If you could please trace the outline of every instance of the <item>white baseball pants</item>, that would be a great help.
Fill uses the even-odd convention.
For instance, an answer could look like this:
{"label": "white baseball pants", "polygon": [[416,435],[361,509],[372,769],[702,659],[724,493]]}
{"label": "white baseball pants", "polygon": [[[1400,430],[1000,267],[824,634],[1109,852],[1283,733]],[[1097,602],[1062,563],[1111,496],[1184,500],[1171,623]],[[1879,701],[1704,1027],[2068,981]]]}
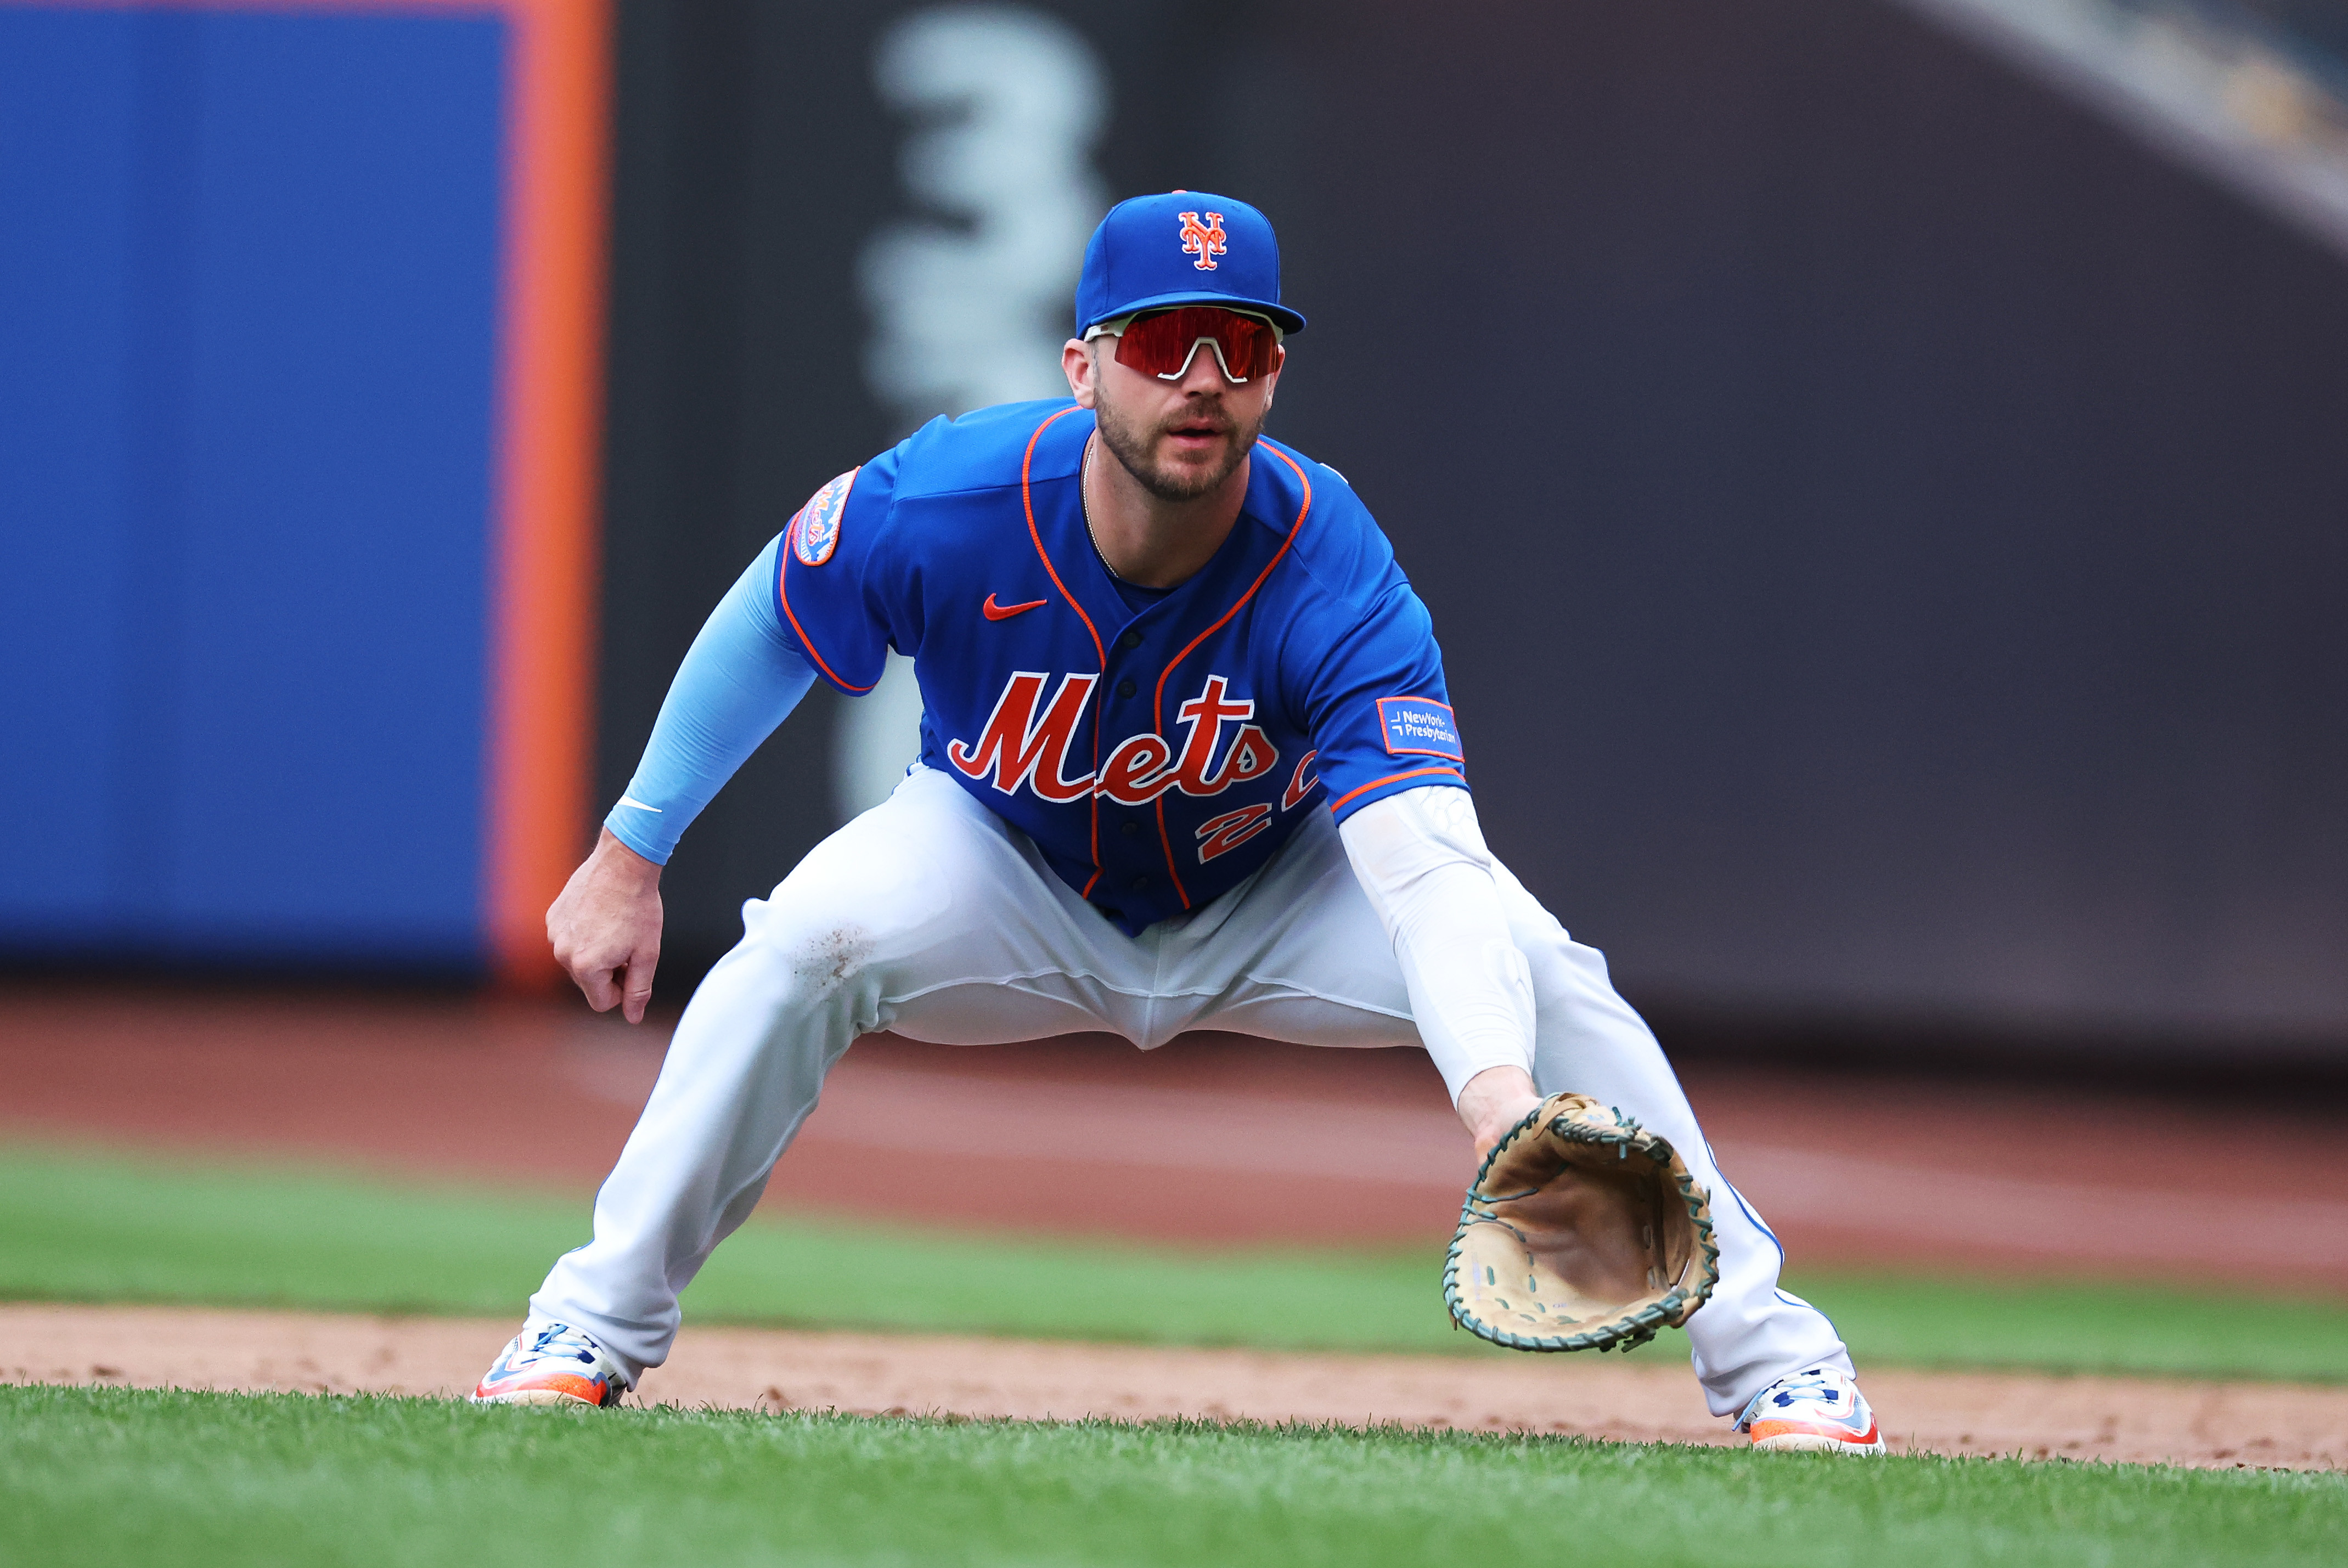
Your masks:
{"label": "white baseball pants", "polygon": [[[889,798],[819,845],[767,899],[745,904],[745,938],[703,980],[675,1031],[650,1100],[594,1205],[594,1240],[560,1259],[531,1303],[532,1316],[585,1328],[637,1378],[664,1359],[679,1326],[678,1293],[757,1203],[773,1166],[816,1104],[825,1073],[860,1035],[883,1030],[930,1042],[979,1045],[1107,1030],[1150,1050],[1187,1030],[1209,1028],[1284,1041],[1339,1047],[1418,1046],[1401,972],[1381,922],[1357,884],[1332,817],[1316,809],[1261,872],[1189,917],[1126,938],[1047,869],[1032,843],[942,774],[916,768]],[[1773,1235],[1718,1172],[1686,1099],[1649,1029],[1612,988],[1601,954],[1577,943],[1503,867],[1497,874],[1514,939],[1529,963],[1536,1000],[1535,1082],[1542,1093],[1578,1091],[1621,1108],[1671,1141],[1712,1196],[1722,1280],[1686,1330],[1712,1411],[1730,1415],[1780,1376],[1821,1363],[1849,1370],[1849,1355],[1822,1313],[1776,1286],[1783,1255]]]}

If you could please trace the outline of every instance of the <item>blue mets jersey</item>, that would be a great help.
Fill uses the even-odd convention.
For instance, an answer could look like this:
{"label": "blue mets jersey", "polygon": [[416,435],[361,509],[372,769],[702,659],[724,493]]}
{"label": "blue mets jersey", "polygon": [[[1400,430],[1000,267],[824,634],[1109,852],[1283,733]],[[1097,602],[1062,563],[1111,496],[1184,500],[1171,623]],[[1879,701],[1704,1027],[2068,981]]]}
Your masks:
{"label": "blue mets jersey", "polygon": [[1383,795],[1426,784],[1466,786],[1464,757],[1429,618],[1367,510],[1335,472],[1266,438],[1254,448],[1245,504],[1232,532],[1204,569],[1171,591],[1139,590],[1113,578],[1090,540],[1078,488],[1092,414],[1058,401],[1003,405],[929,425],[892,450],[824,486],[792,519],[778,551],[774,600],[787,635],[822,678],[852,695],[878,683],[890,648],[911,657],[925,706],[920,757],[1034,839],[1052,870],[1127,933],[1207,903],[1261,866],[1309,810],[1332,808],[1340,819]]}

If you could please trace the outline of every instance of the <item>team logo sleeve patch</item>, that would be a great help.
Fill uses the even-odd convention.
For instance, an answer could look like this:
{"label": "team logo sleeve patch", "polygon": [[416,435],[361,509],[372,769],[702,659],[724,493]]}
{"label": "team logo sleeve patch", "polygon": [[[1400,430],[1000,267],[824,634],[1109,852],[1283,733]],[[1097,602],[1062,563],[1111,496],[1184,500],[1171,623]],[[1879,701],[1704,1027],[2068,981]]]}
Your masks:
{"label": "team logo sleeve patch", "polygon": [[1407,697],[1379,698],[1377,704],[1387,753],[1395,755],[1431,755],[1464,763],[1464,753],[1450,705],[1426,699]]}
{"label": "team logo sleeve patch", "polygon": [[810,568],[823,566],[832,556],[839,540],[841,517],[859,469],[850,470],[831,479],[811,497],[792,523],[792,550],[800,563]]}
{"label": "team logo sleeve patch", "polygon": [[889,529],[899,454],[890,453],[838,476],[821,487],[792,516],[781,537],[772,601],[788,642],[828,682],[849,695],[869,691],[880,677],[901,609],[902,582],[876,562],[875,555]]}

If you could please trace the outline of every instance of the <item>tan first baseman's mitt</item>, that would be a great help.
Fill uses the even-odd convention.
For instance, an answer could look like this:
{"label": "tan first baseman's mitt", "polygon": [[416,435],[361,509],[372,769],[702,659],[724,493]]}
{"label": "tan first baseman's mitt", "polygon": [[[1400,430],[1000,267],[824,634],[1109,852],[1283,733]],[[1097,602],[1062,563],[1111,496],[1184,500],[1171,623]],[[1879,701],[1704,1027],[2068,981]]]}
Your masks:
{"label": "tan first baseman's mitt", "polygon": [[1586,1095],[1552,1095],[1506,1134],[1487,1157],[1468,1194],[1443,1275],[1446,1301],[1456,1322],[1483,1338],[1511,1348],[1543,1351],[1628,1348],[1652,1338],[1659,1327],[1683,1325],[1711,1294],[1719,1276],[1707,1195],[1668,1142]]}

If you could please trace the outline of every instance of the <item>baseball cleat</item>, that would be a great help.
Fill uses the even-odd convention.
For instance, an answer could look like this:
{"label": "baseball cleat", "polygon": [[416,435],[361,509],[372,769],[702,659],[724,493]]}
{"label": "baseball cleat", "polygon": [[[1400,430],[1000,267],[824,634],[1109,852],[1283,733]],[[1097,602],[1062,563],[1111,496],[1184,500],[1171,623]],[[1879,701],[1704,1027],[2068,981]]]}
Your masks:
{"label": "baseball cleat", "polygon": [[620,1366],[587,1334],[563,1324],[530,1324],[503,1350],[469,1397],[472,1402],[546,1405],[577,1403],[597,1408],[616,1405],[629,1386]]}
{"label": "baseball cleat", "polygon": [[1754,1399],[1738,1418],[1735,1429],[1748,1433],[1756,1450],[1869,1454],[1883,1452],[1884,1445],[1870,1407],[1849,1374],[1824,1366],[1807,1368],[1777,1380]]}

